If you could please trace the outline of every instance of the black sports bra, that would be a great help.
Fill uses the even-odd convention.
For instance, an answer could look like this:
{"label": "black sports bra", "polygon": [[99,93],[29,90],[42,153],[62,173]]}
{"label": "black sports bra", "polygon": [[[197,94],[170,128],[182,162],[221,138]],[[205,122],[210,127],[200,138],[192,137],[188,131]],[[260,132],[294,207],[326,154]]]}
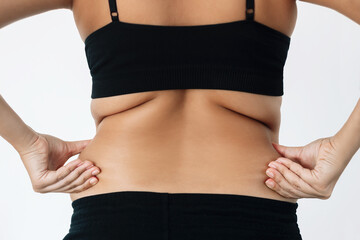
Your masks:
{"label": "black sports bra", "polygon": [[174,89],[218,89],[238,91],[274,96],[283,96],[283,70],[286,60],[290,43],[290,37],[279,31],[258,22],[254,21],[254,0],[246,0],[246,19],[231,22],[203,25],[173,26],[128,23],[119,21],[116,4],[116,0],[109,0],[110,13],[112,22],[92,32],[85,40],[85,51],[92,79],[92,90],[91,99],[140,92]]}

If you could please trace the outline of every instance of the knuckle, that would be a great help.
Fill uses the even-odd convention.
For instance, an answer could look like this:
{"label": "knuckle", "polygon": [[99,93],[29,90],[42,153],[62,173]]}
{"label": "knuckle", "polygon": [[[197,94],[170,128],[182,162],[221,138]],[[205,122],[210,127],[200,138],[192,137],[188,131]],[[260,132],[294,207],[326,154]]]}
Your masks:
{"label": "knuckle", "polygon": [[36,186],[33,186],[33,191],[39,193],[44,193],[46,192],[42,189],[44,188],[40,188]]}
{"label": "knuckle", "polygon": [[74,189],[78,186],[77,185],[76,186],[73,182],[72,184],[68,184],[68,188],[70,189]]}
{"label": "knuckle", "polygon": [[88,183],[84,183],[86,184],[81,184],[83,185],[79,186],[79,190],[82,191],[83,191],[89,187],[89,184]]}
{"label": "knuckle", "polygon": [[294,180],[293,185],[296,190],[300,190],[301,188],[300,184],[298,180]]}
{"label": "knuckle", "polygon": [[323,197],[324,200],[329,199],[331,197],[331,193],[328,194],[324,196]]}
{"label": "knuckle", "polygon": [[288,198],[292,198],[291,194],[287,193],[289,192],[284,191],[283,194],[284,197]]}
{"label": "knuckle", "polygon": [[[268,168],[266,171],[266,175],[270,176],[269,177],[274,179],[276,177],[276,173],[275,169],[271,168]],[[273,176],[275,177],[271,177],[271,174],[275,175]]]}
{"label": "knuckle", "polygon": [[274,163],[276,164],[274,164],[276,168],[277,169],[273,168],[272,167],[272,172],[275,173],[279,172],[282,173],[283,171],[283,169],[281,165],[280,167],[281,164]]}
{"label": "knuckle", "polygon": [[278,192],[282,190],[278,183],[274,181],[274,187],[273,185],[272,189]]}
{"label": "knuckle", "polygon": [[75,188],[74,191],[77,193],[84,191],[86,188],[87,187],[83,184],[84,185],[81,185]]}
{"label": "knuckle", "polygon": [[296,183],[293,185],[296,190],[300,190],[301,188],[299,184]]}
{"label": "knuckle", "polygon": [[323,192],[320,196],[319,198],[325,200],[329,199],[331,196],[331,192]]}
{"label": "knuckle", "polygon": [[67,168],[63,168],[57,171],[56,172],[56,180],[57,182],[62,180],[66,176]]}
{"label": "knuckle", "polygon": [[289,188],[288,191],[290,194],[291,195],[296,195],[297,191],[295,189],[291,188]]}
{"label": "knuckle", "polygon": [[78,177],[76,181],[72,181],[68,183],[67,184],[70,189],[77,188],[79,188],[79,184],[82,184],[89,178],[83,174],[84,175],[80,175],[82,176]]}
{"label": "knuckle", "polygon": [[64,169],[69,170],[72,168],[75,162],[74,160],[73,162],[71,162],[63,166]]}
{"label": "knuckle", "polygon": [[78,161],[77,159],[75,163],[74,161],[74,169],[75,169],[81,166],[85,163],[85,161],[78,159]]}
{"label": "knuckle", "polygon": [[88,169],[87,168],[87,173],[91,174],[93,171],[98,170],[100,170],[96,167],[94,166],[92,167]]}
{"label": "knuckle", "polygon": [[290,161],[288,161],[288,159],[284,157],[279,157],[278,159],[282,162],[280,163],[279,161],[279,164],[286,164],[291,165],[292,162]]}
{"label": "knuckle", "polygon": [[273,190],[277,192],[281,192],[281,189],[278,184],[275,184],[274,187],[272,187]]}
{"label": "knuckle", "polygon": [[78,179],[79,179],[81,183],[85,182],[88,178],[89,177],[85,175],[81,175]]}
{"label": "knuckle", "polygon": [[82,166],[78,168],[74,171],[76,176],[79,176],[85,171],[86,167],[84,163]]}
{"label": "knuckle", "polygon": [[[284,167],[285,167],[290,170],[293,171],[294,171],[294,170],[296,167],[296,163],[291,160],[286,160],[286,165],[284,163]],[[285,160],[283,160],[284,161],[285,163]]]}
{"label": "knuckle", "polygon": [[76,189],[73,189],[69,191],[72,193],[78,193],[80,192]]}
{"label": "knuckle", "polygon": [[32,185],[32,187],[35,192],[42,193],[44,188],[44,184],[40,182],[34,182]]}
{"label": "knuckle", "polygon": [[76,187],[76,189],[73,189],[72,192],[75,193],[79,193],[79,191]]}
{"label": "knuckle", "polygon": [[[283,171],[289,170],[291,166],[290,165],[288,166],[283,163],[284,164],[280,163],[277,165],[280,165],[279,168],[280,169]],[[281,161],[286,162],[284,160]]]}
{"label": "knuckle", "polygon": [[326,193],[328,188],[329,187],[325,184],[321,183],[317,182],[319,183],[314,184],[314,188],[319,192],[322,193]]}
{"label": "knuckle", "polygon": [[281,195],[285,197],[288,197],[288,193],[281,188],[278,189],[280,190],[276,191]]}
{"label": "knuckle", "polygon": [[89,165],[93,164],[91,161],[87,160],[85,160],[84,163],[85,165]]}
{"label": "knuckle", "polygon": [[63,175],[65,175],[69,174],[72,170],[70,166],[64,166],[62,170]]}
{"label": "knuckle", "polygon": [[71,184],[72,180],[73,179],[67,178],[66,177],[63,181],[65,185],[67,185]]}
{"label": "knuckle", "polygon": [[322,199],[326,199],[330,198],[331,194],[331,190],[328,185],[324,184],[318,184],[314,187],[315,189],[319,194],[319,198]]}
{"label": "knuckle", "polygon": [[63,171],[67,174],[71,172],[75,167],[76,165],[75,166],[71,164],[68,164],[64,166],[63,165],[64,169]]}
{"label": "knuckle", "polygon": [[302,176],[302,174],[301,169],[300,169],[296,167],[296,168],[293,169],[294,173],[298,176]]}
{"label": "knuckle", "polygon": [[76,166],[83,162],[82,160],[78,158],[79,159],[77,159],[72,162],[74,166]]}
{"label": "knuckle", "polygon": [[80,172],[88,170],[88,168],[94,166],[94,164],[90,162],[87,162],[82,165],[80,166],[83,167],[79,169]]}
{"label": "knuckle", "polygon": [[34,186],[33,187],[33,191],[39,193],[39,189]]}
{"label": "knuckle", "polygon": [[283,184],[283,180],[280,176],[279,177],[276,173],[273,179],[280,185]]}

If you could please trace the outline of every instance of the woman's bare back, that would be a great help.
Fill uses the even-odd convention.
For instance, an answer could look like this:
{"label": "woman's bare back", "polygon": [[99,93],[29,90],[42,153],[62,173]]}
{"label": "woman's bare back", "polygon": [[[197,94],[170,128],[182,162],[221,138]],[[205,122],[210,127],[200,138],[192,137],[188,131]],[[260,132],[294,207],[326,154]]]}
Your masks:
{"label": "woman's bare back", "polygon": [[[280,156],[272,146],[271,142],[278,142],[280,115],[281,97],[255,94],[246,92],[212,89],[179,89],[173,90],[142,92],[102,98],[92,99],[91,110],[96,126],[96,135],[93,140],[78,157],[92,161],[103,170],[99,175],[99,183],[86,191],[71,194],[71,200],[90,195],[116,191],[133,190],[175,192],[198,192],[225,193],[258,196],[292,202],[297,202],[292,199],[286,199],[265,186],[267,163]],[[235,21],[245,19],[245,0],[181,0],[173,1],[155,0],[147,1],[117,0],[117,7],[120,21],[138,24],[159,25],[201,25]],[[297,12],[295,0],[255,0],[255,20],[284,34],[290,36],[295,26]],[[74,0],[72,10],[82,41],[93,32],[111,22],[108,1],[82,0]]]}

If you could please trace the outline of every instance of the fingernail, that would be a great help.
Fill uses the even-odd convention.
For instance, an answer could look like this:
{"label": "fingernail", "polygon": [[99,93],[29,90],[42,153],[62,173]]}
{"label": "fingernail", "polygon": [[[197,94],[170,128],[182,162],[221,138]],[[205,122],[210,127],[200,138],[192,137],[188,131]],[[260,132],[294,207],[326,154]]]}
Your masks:
{"label": "fingernail", "polygon": [[266,171],[266,173],[269,177],[273,178],[274,176],[274,175],[271,171],[267,170],[269,171]]}
{"label": "fingernail", "polygon": [[274,183],[271,181],[266,181],[266,183],[269,187],[273,188],[274,187]]}
{"label": "fingernail", "polygon": [[271,162],[271,164],[270,162],[268,166],[273,168],[276,169],[276,165],[275,164]]}
{"label": "fingernail", "polygon": [[97,179],[96,178],[92,178],[90,181],[90,183],[94,185],[97,181]]}
{"label": "fingernail", "polygon": [[281,159],[277,159],[276,161],[280,163],[282,163]]}
{"label": "fingernail", "polygon": [[97,169],[93,171],[92,174],[93,175],[97,175],[99,173],[99,169],[98,171]]}

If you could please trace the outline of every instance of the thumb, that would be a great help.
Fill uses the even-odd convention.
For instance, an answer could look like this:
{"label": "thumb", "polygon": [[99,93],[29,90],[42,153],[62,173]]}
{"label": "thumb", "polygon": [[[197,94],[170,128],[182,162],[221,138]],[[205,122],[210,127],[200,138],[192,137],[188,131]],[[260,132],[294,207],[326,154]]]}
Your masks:
{"label": "thumb", "polygon": [[67,146],[70,152],[71,156],[75,155],[83,151],[83,150],[92,140],[93,139],[88,139],[88,140],[70,141],[66,141]]}
{"label": "thumb", "polygon": [[276,143],[272,143],[272,144],[279,154],[283,155],[282,156],[291,160],[295,160],[296,162],[300,163],[301,161],[300,155],[303,149],[303,147],[289,147],[281,145]]}

